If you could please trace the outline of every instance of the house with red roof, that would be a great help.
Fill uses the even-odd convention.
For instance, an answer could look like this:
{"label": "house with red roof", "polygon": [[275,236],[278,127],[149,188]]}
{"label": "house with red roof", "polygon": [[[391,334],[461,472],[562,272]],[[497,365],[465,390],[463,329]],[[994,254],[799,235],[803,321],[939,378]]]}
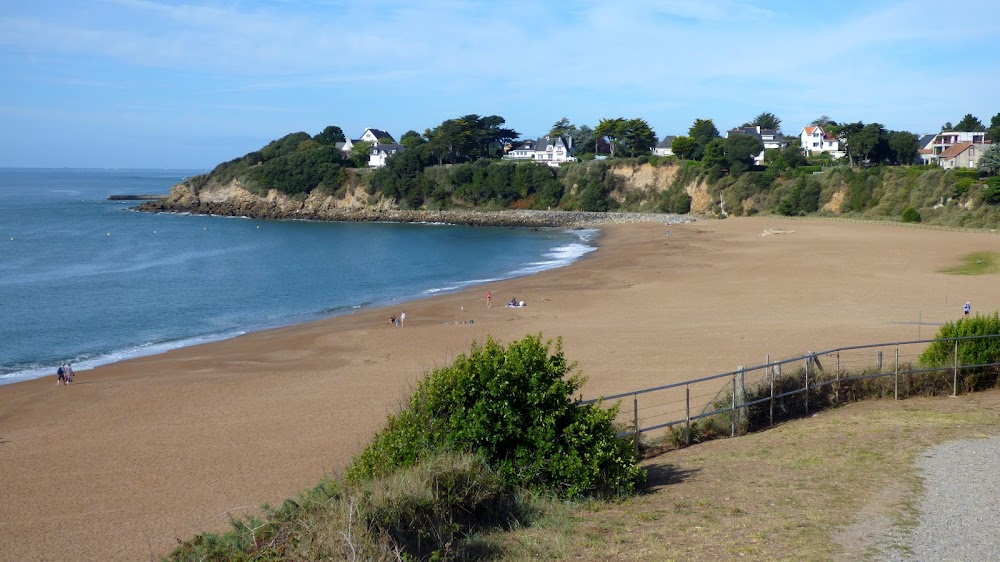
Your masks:
{"label": "house with red roof", "polygon": [[843,150],[841,140],[835,135],[825,131],[820,125],[810,125],[803,128],[800,132],[800,146],[807,156],[823,153],[829,153],[835,160],[842,157],[847,153]]}
{"label": "house with red roof", "polygon": [[958,143],[949,147],[937,155],[937,164],[943,168],[947,169],[962,168],[976,168],[982,155],[991,145],[988,143],[975,143],[966,141]]}

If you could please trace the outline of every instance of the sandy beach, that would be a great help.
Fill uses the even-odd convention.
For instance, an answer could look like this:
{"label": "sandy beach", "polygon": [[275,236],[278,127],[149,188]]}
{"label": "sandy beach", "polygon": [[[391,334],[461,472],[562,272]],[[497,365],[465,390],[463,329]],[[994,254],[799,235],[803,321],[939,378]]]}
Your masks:
{"label": "sandy beach", "polygon": [[[265,502],[276,503],[317,482],[323,474],[336,474],[365,443],[424,373],[441,366],[488,336],[507,342],[533,332],[562,339],[565,353],[589,380],[582,392],[590,398],[728,371],[739,366],[822,348],[918,338],[917,319],[932,323],[958,319],[967,300],[976,314],[1000,309],[994,276],[950,276],[937,272],[971,251],[999,251],[1000,238],[992,234],[820,221],[745,218],[672,225],[668,239],[661,223],[604,226],[597,251],[565,268],[383,309],[264,332],[79,372],[72,387],[56,387],[55,376],[0,387],[0,560],[143,560],[168,553],[173,545],[199,531],[225,529],[228,515],[241,515]],[[388,318],[406,310],[405,327],[391,327]],[[502,306],[513,297],[526,302],[524,309]],[[922,337],[931,337],[937,328],[922,326]],[[486,308],[486,290],[492,291],[493,307]],[[771,228],[784,232],[762,237]]]}

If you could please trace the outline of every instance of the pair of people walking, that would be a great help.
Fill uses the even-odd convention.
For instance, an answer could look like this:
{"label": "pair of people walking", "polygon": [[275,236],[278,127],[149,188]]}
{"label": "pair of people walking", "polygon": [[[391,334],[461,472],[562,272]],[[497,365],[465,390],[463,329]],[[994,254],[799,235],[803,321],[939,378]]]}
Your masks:
{"label": "pair of people walking", "polygon": [[57,370],[57,385],[68,385],[73,382],[74,372],[71,363],[67,362],[62,364]]}

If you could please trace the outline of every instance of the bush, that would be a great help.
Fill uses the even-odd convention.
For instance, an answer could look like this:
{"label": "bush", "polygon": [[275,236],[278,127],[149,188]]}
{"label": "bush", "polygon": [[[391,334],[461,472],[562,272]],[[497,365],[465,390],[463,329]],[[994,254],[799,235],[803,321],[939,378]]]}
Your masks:
{"label": "bush", "polygon": [[[924,367],[951,367],[955,360],[955,340],[946,339],[974,336],[1000,335],[1000,319],[996,310],[990,315],[961,318],[954,322],[948,322],[941,327],[936,337],[944,341],[936,341],[929,345],[921,355],[919,361]],[[1000,337],[958,340],[958,360],[960,365],[985,365],[1000,362]],[[980,390],[996,384],[996,376],[998,371],[996,367],[988,367],[984,370],[966,372],[963,385],[967,391]]]}
{"label": "bush", "polygon": [[567,376],[574,366],[568,365],[557,342],[554,354],[549,355],[550,342],[543,344],[539,335],[513,342],[506,348],[490,338],[482,347],[474,343],[469,355],[460,355],[452,366],[433,371],[419,383],[406,408],[388,420],[387,426],[347,468],[348,481],[385,476],[413,464],[436,451],[470,452],[482,458],[505,482],[567,497],[612,497],[632,494],[643,478],[630,443],[617,438],[613,423],[618,406],[603,411],[598,404],[583,405],[571,396],[584,384],[578,375]]}
{"label": "bush", "polygon": [[1000,204],[1000,176],[991,178],[986,182],[986,186],[983,188],[982,193],[983,201],[989,204]]}
{"label": "bush", "polygon": [[920,223],[922,219],[920,214],[915,208],[911,207],[907,207],[903,212],[901,216],[902,222],[911,223]]}

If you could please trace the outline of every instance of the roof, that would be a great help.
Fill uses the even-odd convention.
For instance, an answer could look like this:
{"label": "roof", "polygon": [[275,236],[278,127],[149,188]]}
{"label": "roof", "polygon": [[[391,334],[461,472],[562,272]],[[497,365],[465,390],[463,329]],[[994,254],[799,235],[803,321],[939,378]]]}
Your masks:
{"label": "roof", "polygon": [[533,140],[529,139],[524,141],[520,144],[513,149],[515,150],[534,150],[536,143],[537,142]]}
{"label": "roof", "polygon": [[925,134],[919,138],[918,143],[919,147],[927,147],[934,140],[937,135],[935,134]]}
{"label": "roof", "polygon": [[823,130],[819,127],[814,125],[812,125],[804,127],[804,130],[807,135],[811,135],[818,129]]}
{"label": "roof", "polygon": [[666,136],[657,144],[657,148],[672,148],[672,143],[676,136],[670,135],[671,136]]}
{"label": "roof", "polygon": [[388,154],[403,150],[404,146],[400,144],[393,143],[389,144],[380,144],[373,146],[372,150],[375,152],[384,152]]}
{"label": "roof", "polygon": [[951,146],[938,155],[939,159],[952,159],[973,146],[973,142],[963,142]]}
{"label": "roof", "polygon": [[378,139],[387,138],[391,140],[395,143],[395,139],[387,132],[379,129],[367,128],[366,131],[371,131],[374,136]]}

